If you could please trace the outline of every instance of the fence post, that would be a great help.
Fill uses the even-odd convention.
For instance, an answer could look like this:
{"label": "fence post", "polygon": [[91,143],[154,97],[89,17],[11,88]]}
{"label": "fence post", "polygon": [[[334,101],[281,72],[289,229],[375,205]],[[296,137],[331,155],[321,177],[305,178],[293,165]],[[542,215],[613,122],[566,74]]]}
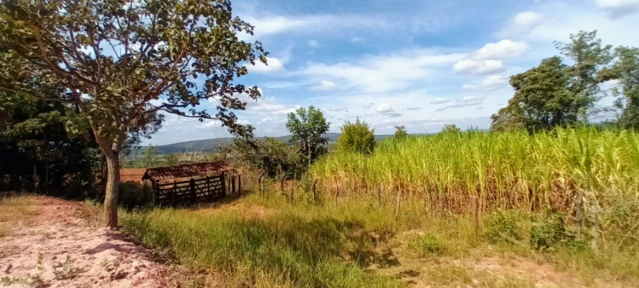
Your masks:
{"label": "fence post", "polygon": [[402,190],[400,189],[398,189],[398,191],[396,205],[395,219],[396,221],[398,220],[400,207],[401,195]]}
{"label": "fence post", "polygon": [[577,197],[576,201],[575,202],[576,215],[577,229],[577,239],[580,240],[582,239],[581,231],[582,227],[583,217],[582,210],[583,212],[583,196],[584,196],[583,192],[580,192]]}
{"label": "fence post", "polygon": [[280,181],[281,185],[281,193],[284,194],[284,181],[286,177],[286,175],[285,173],[284,176],[283,175]]}
{"label": "fence post", "polygon": [[336,184],[335,200],[335,207],[337,207],[338,200],[339,190],[339,184]]}
{"label": "fence post", "polygon": [[377,206],[378,208],[381,207],[381,185],[378,185],[377,190]]}
{"label": "fence post", "polygon": [[478,199],[476,196],[472,196],[474,197],[471,197],[472,220],[473,230],[476,236],[477,234],[478,236]]}
{"label": "fence post", "polygon": [[289,198],[290,203],[293,204],[294,200],[294,193],[295,187],[295,183],[294,181],[296,180],[293,180]]}
{"label": "fence post", "polygon": [[222,172],[220,176],[219,176],[220,178],[220,183],[221,181],[222,190],[225,197],[227,195],[226,190],[226,189],[225,172]]}
{"label": "fence post", "polygon": [[598,228],[597,213],[597,207],[596,203],[593,203],[593,205],[591,209],[593,224],[591,228],[592,238],[591,245],[591,247],[596,253],[597,249],[597,233]]}
{"label": "fence post", "polygon": [[194,205],[196,202],[196,196],[195,185],[195,181],[192,177],[190,180],[191,199],[191,200]]}
{"label": "fence post", "polygon": [[259,186],[260,184],[260,191],[263,195],[264,191],[264,186],[262,180],[263,182],[263,177],[266,173],[266,171],[265,171],[259,176],[258,181]]}
{"label": "fence post", "polygon": [[155,196],[153,200],[154,200],[154,205],[158,205],[159,203],[159,180],[154,180],[156,181],[152,182],[154,187],[154,194]]}
{"label": "fence post", "polygon": [[236,176],[234,175],[232,176],[230,176],[231,189],[232,193],[236,193],[236,185],[235,180]]}
{"label": "fence post", "polygon": [[241,179],[241,175],[239,175],[237,176],[238,188],[238,196],[242,195],[241,194],[242,187],[241,182],[242,184]]}
{"label": "fence post", "polygon": [[318,180],[317,178],[314,182],[312,190],[313,195],[313,199],[312,197],[314,203],[316,203],[316,185],[318,181]]}

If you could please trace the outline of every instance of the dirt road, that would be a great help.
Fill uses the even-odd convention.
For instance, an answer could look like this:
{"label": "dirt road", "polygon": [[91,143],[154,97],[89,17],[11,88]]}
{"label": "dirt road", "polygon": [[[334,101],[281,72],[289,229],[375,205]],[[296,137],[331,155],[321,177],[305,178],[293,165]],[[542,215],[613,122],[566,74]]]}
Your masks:
{"label": "dirt road", "polygon": [[0,283],[13,287],[172,287],[170,268],[152,260],[148,250],[127,240],[122,233],[94,226],[82,217],[83,208],[81,203],[70,202],[48,197],[32,197],[36,215],[14,222],[9,233],[0,238]]}

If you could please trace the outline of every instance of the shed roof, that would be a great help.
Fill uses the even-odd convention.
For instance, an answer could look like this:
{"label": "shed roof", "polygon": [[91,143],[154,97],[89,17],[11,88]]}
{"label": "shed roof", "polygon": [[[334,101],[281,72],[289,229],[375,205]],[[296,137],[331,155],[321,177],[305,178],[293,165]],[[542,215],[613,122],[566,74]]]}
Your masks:
{"label": "shed roof", "polygon": [[133,182],[136,183],[142,183],[143,181],[142,179],[147,169],[145,168],[122,168],[120,171],[120,182],[123,183]]}
{"label": "shed roof", "polygon": [[142,179],[161,180],[180,178],[190,178],[198,176],[203,176],[220,173],[226,171],[234,170],[234,168],[224,161],[219,161],[215,162],[209,162],[205,163],[189,164],[167,167],[153,168],[147,169]]}

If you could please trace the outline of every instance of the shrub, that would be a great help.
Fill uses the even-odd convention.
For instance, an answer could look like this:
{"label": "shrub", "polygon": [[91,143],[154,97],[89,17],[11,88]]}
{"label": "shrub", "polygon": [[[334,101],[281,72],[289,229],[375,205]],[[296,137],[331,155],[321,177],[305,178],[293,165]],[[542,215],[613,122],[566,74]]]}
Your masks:
{"label": "shrub", "polygon": [[369,129],[368,124],[357,119],[355,123],[347,122],[342,126],[342,133],[337,141],[336,148],[338,151],[351,152],[356,152],[366,154],[371,154],[373,151],[375,146],[374,129]]}
{"label": "shrub", "polygon": [[566,239],[566,232],[564,226],[564,216],[552,210],[546,209],[543,213],[534,217],[530,232],[530,240],[532,248],[539,250],[545,250],[551,248],[560,241]]}
{"label": "shrub", "polygon": [[409,136],[408,135],[408,134],[405,127],[403,126],[395,126],[396,130],[395,135],[394,133],[394,138],[399,139],[403,139]]}
{"label": "shrub", "polygon": [[494,212],[485,220],[484,227],[484,235],[490,243],[516,243],[522,239],[520,231],[520,222],[521,218],[518,212],[514,210],[506,210],[504,211],[498,211]]}
{"label": "shrub", "polygon": [[410,247],[422,256],[427,256],[431,255],[440,256],[444,253],[444,247],[440,240],[435,237],[431,235],[425,235],[414,239]]}

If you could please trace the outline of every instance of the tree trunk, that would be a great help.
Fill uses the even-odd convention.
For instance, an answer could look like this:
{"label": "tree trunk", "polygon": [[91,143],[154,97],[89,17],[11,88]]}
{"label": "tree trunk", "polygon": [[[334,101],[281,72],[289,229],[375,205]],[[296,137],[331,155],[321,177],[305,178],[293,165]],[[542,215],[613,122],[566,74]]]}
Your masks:
{"label": "tree trunk", "polygon": [[117,227],[118,223],[118,218],[117,213],[118,195],[120,179],[120,162],[119,157],[117,153],[106,153],[107,173],[107,178],[105,195],[104,204],[104,209],[106,225],[111,228]]}

